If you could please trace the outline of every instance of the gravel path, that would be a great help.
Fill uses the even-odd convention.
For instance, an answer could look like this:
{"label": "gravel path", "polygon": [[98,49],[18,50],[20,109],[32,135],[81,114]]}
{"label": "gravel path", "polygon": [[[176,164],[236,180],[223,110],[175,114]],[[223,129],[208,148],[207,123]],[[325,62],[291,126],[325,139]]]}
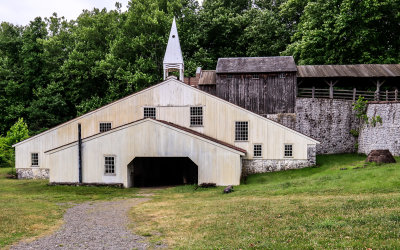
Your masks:
{"label": "gravel path", "polygon": [[150,199],[147,198],[134,198],[130,199],[102,202],[89,202],[78,205],[68,209],[64,217],[65,222],[61,229],[53,234],[28,243],[22,242],[10,248],[12,249],[145,249],[149,246],[145,238],[140,236],[134,235],[127,227],[129,220],[127,216],[128,211],[131,207]]}

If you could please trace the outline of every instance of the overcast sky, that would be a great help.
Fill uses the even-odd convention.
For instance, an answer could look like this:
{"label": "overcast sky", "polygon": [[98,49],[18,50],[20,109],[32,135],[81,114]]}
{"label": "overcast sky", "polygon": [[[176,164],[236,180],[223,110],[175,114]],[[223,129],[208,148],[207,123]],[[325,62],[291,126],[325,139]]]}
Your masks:
{"label": "overcast sky", "polygon": [[38,16],[45,17],[50,17],[55,11],[59,17],[63,16],[67,18],[68,20],[77,18],[84,8],[90,10],[95,7],[101,9],[105,7],[108,10],[115,9],[115,2],[119,1],[122,5],[122,10],[125,11],[127,6],[128,0],[0,0],[0,22],[4,21],[20,25],[26,25],[36,17]]}

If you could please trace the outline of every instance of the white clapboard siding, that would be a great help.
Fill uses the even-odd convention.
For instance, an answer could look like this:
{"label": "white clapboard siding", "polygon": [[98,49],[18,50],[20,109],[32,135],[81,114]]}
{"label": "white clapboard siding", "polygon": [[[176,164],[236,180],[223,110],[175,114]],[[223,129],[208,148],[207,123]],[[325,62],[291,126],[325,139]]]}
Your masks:
{"label": "white clapboard siding", "polygon": [[[169,121],[185,127],[190,127],[190,106],[202,106],[204,110],[204,127],[193,127],[192,129],[217,139],[237,146],[247,151],[245,158],[252,158],[253,143],[263,143],[263,159],[284,159],[283,144],[288,143],[294,144],[293,159],[307,159],[307,144],[317,144],[315,140],[267,119],[183,83],[175,79],[169,79],[161,83],[105,106],[26,140],[15,145],[16,151],[16,168],[30,168],[30,153],[35,152],[39,153],[39,166],[45,168],[52,168],[55,162],[49,163],[44,152],[77,140],[77,124],[82,123],[82,136],[83,138],[99,133],[99,122],[111,121],[114,128],[143,118],[143,107],[152,106],[157,107],[157,119]],[[249,121],[249,142],[234,142],[234,127],[235,121]]]}

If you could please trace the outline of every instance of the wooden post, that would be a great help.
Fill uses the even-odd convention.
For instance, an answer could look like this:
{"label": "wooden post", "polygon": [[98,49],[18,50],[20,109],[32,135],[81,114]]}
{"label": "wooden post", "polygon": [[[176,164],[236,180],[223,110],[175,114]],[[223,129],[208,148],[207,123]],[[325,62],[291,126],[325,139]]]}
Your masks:
{"label": "wooden post", "polygon": [[312,89],[312,100],[314,100],[315,96],[315,86],[313,86]]}
{"label": "wooden post", "polygon": [[383,84],[385,81],[377,80],[376,82],[376,86],[377,88],[375,92],[375,101],[379,101],[380,99],[380,88]]}
{"label": "wooden post", "polygon": [[82,124],[78,123],[78,161],[79,179],[79,183],[82,183],[82,146],[81,129],[81,125]]}
{"label": "wooden post", "polygon": [[395,97],[394,98],[396,102],[398,99],[398,90],[396,87],[395,92]]}
{"label": "wooden post", "polygon": [[386,92],[386,101],[389,101],[389,94],[387,89]]}
{"label": "wooden post", "polygon": [[329,81],[325,81],[325,84],[326,82],[329,86],[329,98],[332,99],[333,99],[333,93],[334,95],[333,88],[338,81],[333,82],[332,80]]}
{"label": "wooden post", "polygon": [[357,101],[356,100],[356,88],[353,88],[353,102]]}

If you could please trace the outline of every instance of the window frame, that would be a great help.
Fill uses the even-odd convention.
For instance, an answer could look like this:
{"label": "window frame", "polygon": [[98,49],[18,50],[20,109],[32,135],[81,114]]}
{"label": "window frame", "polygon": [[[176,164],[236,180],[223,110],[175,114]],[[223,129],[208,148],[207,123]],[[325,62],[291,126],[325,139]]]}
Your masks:
{"label": "window frame", "polygon": [[[293,158],[293,155],[294,147],[292,143],[285,143],[284,146],[283,154],[284,158]],[[291,149],[290,150],[285,148],[287,147],[285,146],[291,146]],[[291,153],[289,157],[289,154],[287,157],[286,152],[290,152]]]}
{"label": "window frame", "polygon": [[[112,130],[113,127],[112,122],[104,121],[103,122],[99,122],[99,133],[103,133],[106,132],[110,130]],[[110,126],[110,129],[109,129],[105,131],[101,131],[101,125],[104,124],[108,124],[109,122]]]}
{"label": "window frame", "polygon": [[[104,176],[116,176],[116,157],[117,159],[116,155],[103,155],[103,166],[104,172],[103,170]],[[107,165],[106,158],[113,158],[113,173],[107,173]]]}
{"label": "window frame", "polygon": [[[143,107],[143,117],[144,119],[148,118],[155,119],[157,118],[157,111],[156,107],[152,106],[147,106]],[[154,117],[152,116],[146,116],[146,109],[154,109]]]}
{"label": "window frame", "polygon": [[226,77],[228,79],[233,79],[233,74],[227,74]]}
{"label": "window frame", "polygon": [[[235,121],[234,126],[234,136],[235,142],[248,142],[249,140],[249,121]],[[241,132],[238,132],[237,129],[238,128],[237,125],[239,123],[246,123],[247,125],[247,134],[245,139],[240,139],[239,137]]]}
{"label": "window frame", "polygon": [[[39,167],[39,153],[37,152],[32,152],[31,155],[31,167],[35,167],[35,168]],[[34,153],[37,157],[36,162],[37,160],[37,165],[34,165],[33,162],[33,157]]]}
{"label": "window frame", "polygon": [[[262,158],[263,156],[263,147],[262,143],[257,143],[253,144],[253,157],[256,158]],[[260,146],[259,152],[260,150],[260,155],[256,155],[256,146]]]}
{"label": "window frame", "polygon": [[251,79],[255,80],[259,80],[260,78],[259,74],[252,74]]}
{"label": "window frame", "polygon": [[286,73],[279,73],[278,77],[280,78],[278,79],[285,79],[286,77]]}
{"label": "window frame", "polygon": [[[189,111],[190,113],[190,127],[203,127],[204,125],[204,110],[203,106],[191,106]],[[197,114],[192,114],[192,109],[196,109],[194,108],[201,108],[201,115]],[[196,124],[192,123],[192,118],[201,118],[201,124]]]}

